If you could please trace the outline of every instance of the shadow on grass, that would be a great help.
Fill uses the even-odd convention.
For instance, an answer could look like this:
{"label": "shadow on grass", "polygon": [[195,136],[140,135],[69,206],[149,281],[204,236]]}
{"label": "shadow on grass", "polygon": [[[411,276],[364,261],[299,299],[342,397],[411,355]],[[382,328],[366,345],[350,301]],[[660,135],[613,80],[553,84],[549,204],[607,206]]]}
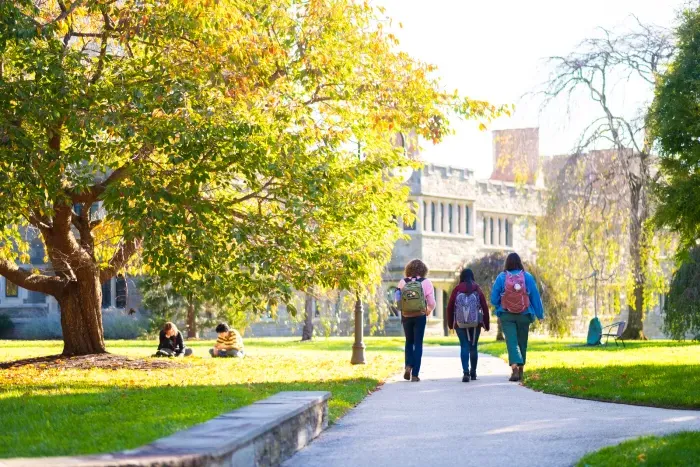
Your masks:
{"label": "shadow on grass", "polygon": [[690,409],[700,409],[700,372],[691,371],[692,365],[667,365],[639,364],[627,366],[608,365],[604,366],[536,368],[527,372],[525,384],[530,388],[548,393],[597,400],[621,403],[660,407]]}
{"label": "shadow on grass", "polygon": [[334,421],[376,388],[379,382],[370,378],[358,378],[327,381],[269,382],[263,383],[202,386],[163,386],[148,388],[133,388],[94,384],[63,385],[59,388],[48,384],[29,387],[13,394],[0,394],[0,458],[49,456],[98,453],[135,448],[235,409],[284,391],[323,390],[331,392],[333,396],[329,404],[330,421]]}

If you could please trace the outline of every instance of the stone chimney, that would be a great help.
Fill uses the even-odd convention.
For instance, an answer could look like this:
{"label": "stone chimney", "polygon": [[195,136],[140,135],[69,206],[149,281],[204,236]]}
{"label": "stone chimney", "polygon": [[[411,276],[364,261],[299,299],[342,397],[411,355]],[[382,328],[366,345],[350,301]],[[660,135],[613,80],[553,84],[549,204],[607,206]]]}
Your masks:
{"label": "stone chimney", "polygon": [[493,131],[493,171],[491,176],[492,180],[533,184],[535,183],[539,166],[539,128],[524,128],[520,129],[497,130]]}

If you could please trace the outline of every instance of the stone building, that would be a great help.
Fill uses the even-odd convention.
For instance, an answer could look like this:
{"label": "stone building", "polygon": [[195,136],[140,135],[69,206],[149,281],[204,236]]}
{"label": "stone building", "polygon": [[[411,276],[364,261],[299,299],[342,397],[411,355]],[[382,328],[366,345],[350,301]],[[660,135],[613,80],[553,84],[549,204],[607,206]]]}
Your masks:
{"label": "stone building", "polygon": [[[384,277],[384,286],[389,296],[402,277],[405,264],[416,257],[422,259],[430,269],[430,278],[435,287],[437,306],[428,322],[428,333],[443,333],[445,312],[450,291],[463,264],[495,251],[509,252],[516,251],[526,260],[535,260],[537,251],[536,238],[536,218],[542,214],[543,188],[535,185],[536,174],[534,168],[528,172],[512,161],[531,160],[538,158],[537,129],[494,132],[494,172],[490,179],[478,180],[470,169],[428,164],[421,170],[414,172],[407,182],[411,190],[411,200],[417,204],[416,223],[402,226],[409,239],[398,241]],[[389,333],[401,332],[398,322],[389,325]],[[528,183],[515,182],[518,173],[524,173]]]}

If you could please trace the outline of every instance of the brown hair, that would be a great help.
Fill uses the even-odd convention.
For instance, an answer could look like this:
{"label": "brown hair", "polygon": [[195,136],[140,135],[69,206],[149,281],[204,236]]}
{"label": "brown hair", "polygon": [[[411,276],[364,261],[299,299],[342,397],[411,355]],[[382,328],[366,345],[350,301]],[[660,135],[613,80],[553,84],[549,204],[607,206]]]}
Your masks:
{"label": "brown hair", "polygon": [[418,259],[414,259],[407,264],[404,271],[406,277],[410,278],[415,277],[421,277],[425,278],[428,273],[428,269],[426,265],[422,261]]}
{"label": "brown hair", "polygon": [[513,252],[508,255],[505,261],[504,269],[505,271],[518,270],[523,270],[525,269],[522,262],[520,257],[517,253]]}
{"label": "brown hair", "polygon": [[167,332],[166,333],[171,330],[171,329],[175,331],[176,335],[179,332],[175,324],[171,322],[166,322],[163,327],[163,331]]}

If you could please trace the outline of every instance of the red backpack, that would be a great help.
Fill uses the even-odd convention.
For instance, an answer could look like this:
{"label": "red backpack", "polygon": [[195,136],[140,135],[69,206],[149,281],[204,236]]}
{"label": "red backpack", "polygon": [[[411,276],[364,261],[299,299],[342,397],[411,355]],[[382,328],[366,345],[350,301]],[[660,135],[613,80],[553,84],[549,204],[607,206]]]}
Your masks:
{"label": "red backpack", "polygon": [[528,309],[530,302],[529,297],[525,283],[525,272],[521,271],[515,275],[507,271],[506,270],[505,287],[505,292],[502,294],[501,303],[502,308],[507,311],[513,313],[521,313]]}

